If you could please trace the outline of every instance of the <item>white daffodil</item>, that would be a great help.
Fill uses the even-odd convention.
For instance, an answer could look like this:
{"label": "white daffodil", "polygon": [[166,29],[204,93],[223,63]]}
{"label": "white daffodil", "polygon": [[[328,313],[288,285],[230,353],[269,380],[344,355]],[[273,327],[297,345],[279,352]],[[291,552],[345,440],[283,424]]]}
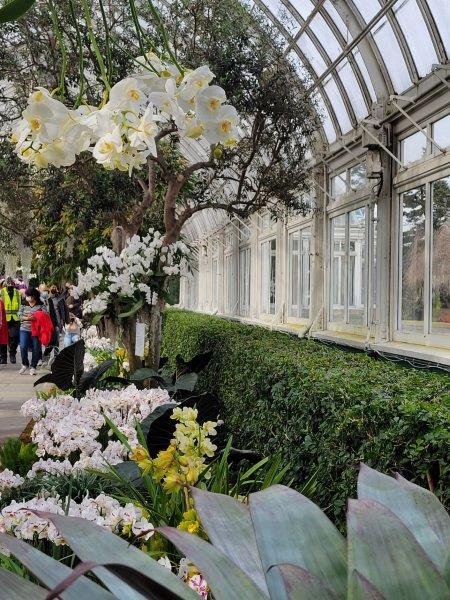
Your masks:
{"label": "white daffodil", "polygon": [[92,151],[93,156],[99,164],[103,165],[107,168],[114,168],[117,156],[121,154],[123,150],[123,143],[121,135],[121,128],[117,124],[111,133],[107,133],[100,138],[95,145]]}
{"label": "white daffodil", "polygon": [[197,99],[197,116],[202,119],[209,120],[216,118],[217,115],[221,106],[226,100],[226,95],[224,90],[219,86],[214,85],[207,87],[198,94]]}
{"label": "white daffodil", "polygon": [[208,66],[204,65],[188,73],[184,76],[180,86],[180,91],[181,97],[185,100],[190,100],[200,92],[207,87],[214,77],[214,75],[211,71]]}
{"label": "white daffodil", "polygon": [[109,100],[106,106],[110,109],[114,109],[129,110],[137,112],[142,105],[146,102],[147,98],[142,88],[142,84],[135,78],[131,77],[127,77],[114,85],[110,91]]}
{"label": "white daffodil", "polygon": [[152,155],[156,155],[156,148],[155,137],[159,131],[158,122],[160,119],[153,111],[153,106],[151,103],[146,109],[144,113],[136,127],[132,128],[132,132],[129,136],[130,146],[134,148],[138,148],[144,144],[150,151]]}
{"label": "white daffodil", "polygon": [[16,151],[21,147],[31,132],[31,129],[28,122],[22,118],[13,128],[11,136],[11,142],[16,145]]}
{"label": "white daffodil", "polygon": [[50,164],[58,168],[74,165],[77,155],[73,146],[65,140],[59,140],[44,146],[38,154],[38,161],[42,161],[47,164],[41,166],[46,166]]}
{"label": "white daffodil", "polygon": [[210,144],[221,143],[226,146],[232,146],[236,144],[239,138],[239,134],[237,126],[239,122],[239,117],[236,109],[233,106],[225,105],[220,107],[215,118],[212,120],[206,122],[206,130],[204,136]]}

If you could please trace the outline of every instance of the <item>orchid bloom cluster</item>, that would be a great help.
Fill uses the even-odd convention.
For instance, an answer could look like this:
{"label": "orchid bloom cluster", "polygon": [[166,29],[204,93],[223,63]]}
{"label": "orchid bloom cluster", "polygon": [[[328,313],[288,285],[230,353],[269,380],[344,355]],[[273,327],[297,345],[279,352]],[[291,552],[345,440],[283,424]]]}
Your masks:
{"label": "orchid bloom cluster", "polygon": [[210,85],[215,76],[206,64],[194,70],[187,70],[182,74],[174,64],[162,60],[152,52],[136,59],[140,72],[123,79],[113,86],[109,93],[109,100],[100,107],[82,105],[75,110],[69,109],[44,88],[37,88],[29,97],[28,104],[14,130],[12,138],[16,152],[20,159],[39,168],[51,165],[59,167],[72,165],[80,153],[90,151],[97,163],[110,170],[114,169],[131,172],[146,163],[149,156],[156,156],[156,137],[162,129],[169,129],[177,132],[180,138],[203,139],[211,146],[233,147],[240,138],[238,113],[234,107],[226,103],[226,92],[218,85]]}
{"label": "orchid bloom cluster", "polygon": [[[197,409],[186,407],[176,407],[173,411],[171,418],[177,421],[175,433],[167,450],[160,451],[155,459],[151,459],[146,449],[140,446],[134,448],[130,457],[143,471],[151,472],[155,481],[162,482],[165,490],[171,493],[175,493],[186,487],[197,483],[200,475],[206,468],[206,458],[212,458],[217,448],[208,437],[216,435],[216,423],[208,421],[200,425],[197,420],[198,416]],[[204,476],[208,478],[208,473]]]}
{"label": "orchid bloom cluster", "polygon": [[154,533],[153,525],[148,521],[143,510],[130,503],[122,507],[117,500],[101,493],[95,498],[84,497],[80,503],[58,497],[36,498],[20,502],[14,501],[8,506],[2,509],[0,515],[0,532],[11,533],[22,540],[47,539],[57,546],[65,544],[64,540],[55,527],[49,520],[38,516],[31,511],[39,511],[62,515],[67,514],[74,517],[84,518],[117,534],[127,537],[137,537],[143,541],[147,541]]}
{"label": "orchid bloom cluster", "polygon": [[189,276],[188,260],[189,249],[181,240],[169,245],[164,245],[162,235],[157,231],[150,229],[147,235],[143,237],[136,235],[129,239],[126,246],[119,255],[107,247],[100,247],[96,249],[96,254],[88,259],[88,267],[84,273],[78,272],[78,284],[73,290],[73,295],[78,296],[85,294],[95,294],[94,298],[84,303],[84,313],[101,313],[107,310],[109,303],[115,298],[131,298],[144,297],[147,304],[151,305],[156,303],[160,289],[155,289],[154,277],[161,274],[166,276],[177,275]]}
{"label": "orchid bloom cluster", "polygon": [[23,484],[25,480],[19,475],[14,474],[10,469],[4,469],[0,474],[0,498],[1,500],[2,493],[6,490],[19,487]]}
{"label": "orchid bloom cluster", "polygon": [[[112,465],[117,464],[126,459],[127,450],[121,442],[111,439],[104,448],[99,440],[100,430],[106,426],[105,414],[133,444],[137,444],[136,422],[140,422],[158,406],[170,402],[168,392],[159,388],[144,390],[138,390],[133,384],[121,390],[89,390],[83,399],[79,400],[69,395],[58,395],[45,400],[38,398],[29,399],[22,407],[22,414],[36,421],[31,436],[33,442],[37,444],[36,454],[40,457],[50,457],[60,459],[78,458],[71,467],[73,471],[91,468],[105,471],[108,463]],[[63,468],[49,461],[43,461],[34,469],[50,472],[54,469]]]}

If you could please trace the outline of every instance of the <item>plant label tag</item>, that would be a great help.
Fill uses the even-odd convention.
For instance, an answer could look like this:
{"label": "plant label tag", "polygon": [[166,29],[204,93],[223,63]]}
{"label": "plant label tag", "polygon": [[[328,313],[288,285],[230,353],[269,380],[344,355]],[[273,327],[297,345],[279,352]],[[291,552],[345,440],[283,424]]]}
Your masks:
{"label": "plant label tag", "polygon": [[145,323],[141,323],[137,322],[136,324],[135,347],[135,355],[140,357],[144,357],[145,351],[145,339],[146,327]]}

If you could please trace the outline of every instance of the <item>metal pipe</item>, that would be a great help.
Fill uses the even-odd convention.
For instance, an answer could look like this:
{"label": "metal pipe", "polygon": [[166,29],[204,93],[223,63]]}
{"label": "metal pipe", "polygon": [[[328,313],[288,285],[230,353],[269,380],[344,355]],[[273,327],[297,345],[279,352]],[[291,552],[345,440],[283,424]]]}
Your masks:
{"label": "metal pipe", "polygon": [[439,145],[427,132],[425,128],[423,128],[414,120],[408,114],[404,109],[395,102],[394,97],[391,96],[390,101],[412,124],[416,129],[420,132],[435,146],[439,149],[441,153],[446,154],[446,150]]}
{"label": "metal pipe", "polygon": [[360,125],[363,130],[375,141],[376,141],[377,145],[381,146],[386,153],[392,158],[404,169],[407,167],[376,137],[364,126],[362,122],[361,121]]}

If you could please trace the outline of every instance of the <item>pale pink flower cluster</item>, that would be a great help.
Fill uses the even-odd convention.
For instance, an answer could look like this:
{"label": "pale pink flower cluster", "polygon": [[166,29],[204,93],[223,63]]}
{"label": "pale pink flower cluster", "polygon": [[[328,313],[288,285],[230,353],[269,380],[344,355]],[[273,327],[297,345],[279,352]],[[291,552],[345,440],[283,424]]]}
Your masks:
{"label": "pale pink flower cluster", "polygon": [[86,519],[110,530],[111,532],[129,537],[133,535],[144,541],[148,540],[154,533],[152,524],[144,517],[141,509],[130,503],[122,507],[117,500],[104,494],[101,494],[95,498],[84,497],[80,504],[71,499],[67,511],[67,501],[58,497],[34,498],[28,501],[18,502],[14,501],[0,512],[0,532],[12,533],[18,538],[26,540],[33,540],[36,534],[39,539],[47,539],[56,545],[61,545],[65,543],[63,539],[53,524],[46,519],[37,516],[31,511],[40,511],[63,515],[66,509],[68,515]]}
{"label": "pale pink flower cluster", "polygon": [[49,459],[42,459],[42,458],[33,464],[32,468],[27,472],[27,478],[32,479],[39,475],[68,475],[72,473],[73,469],[72,465],[68,459],[61,461]]}
{"label": "pale pink flower cluster", "polygon": [[87,372],[91,370],[96,368],[98,365],[98,363],[95,357],[88,351],[86,351],[84,356],[83,363],[83,368],[85,372]]}
{"label": "pale pink flower cluster", "polygon": [[[96,335],[89,334],[84,338],[86,349],[89,350],[99,351],[114,352],[117,346],[108,338],[103,337],[99,337]],[[88,332],[92,329],[90,328]]]}
{"label": "pale pink flower cluster", "polygon": [[1,497],[1,492],[8,489],[20,487],[24,483],[24,479],[20,476],[15,474],[10,469],[4,469],[0,474],[0,499]]}
{"label": "pale pink flower cluster", "polygon": [[[138,390],[134,384],[120,390],[89,390],[81,401],[69,395],[52,396],[46,400],[40,398],[28,400],[22,407],[22,414],[36,421],[32,433],[32,441],[37,444],[37,456],[67,458],[73,453],[79,453],[79,461],[72,466],[76,470],[91,468],[105,469],[106,463],[116,464],[126,459],[126,450],[120,442],[111,440],[104,450],[98,439],[100,430],[106,423],[104,414],[110,419],[129,440],[131,447],[138,444],[135,425],[147,417],[157,406],[170,402],[168,391],[158,388]],[[37,469],[46,468],[64,469],[42,461]]]}

